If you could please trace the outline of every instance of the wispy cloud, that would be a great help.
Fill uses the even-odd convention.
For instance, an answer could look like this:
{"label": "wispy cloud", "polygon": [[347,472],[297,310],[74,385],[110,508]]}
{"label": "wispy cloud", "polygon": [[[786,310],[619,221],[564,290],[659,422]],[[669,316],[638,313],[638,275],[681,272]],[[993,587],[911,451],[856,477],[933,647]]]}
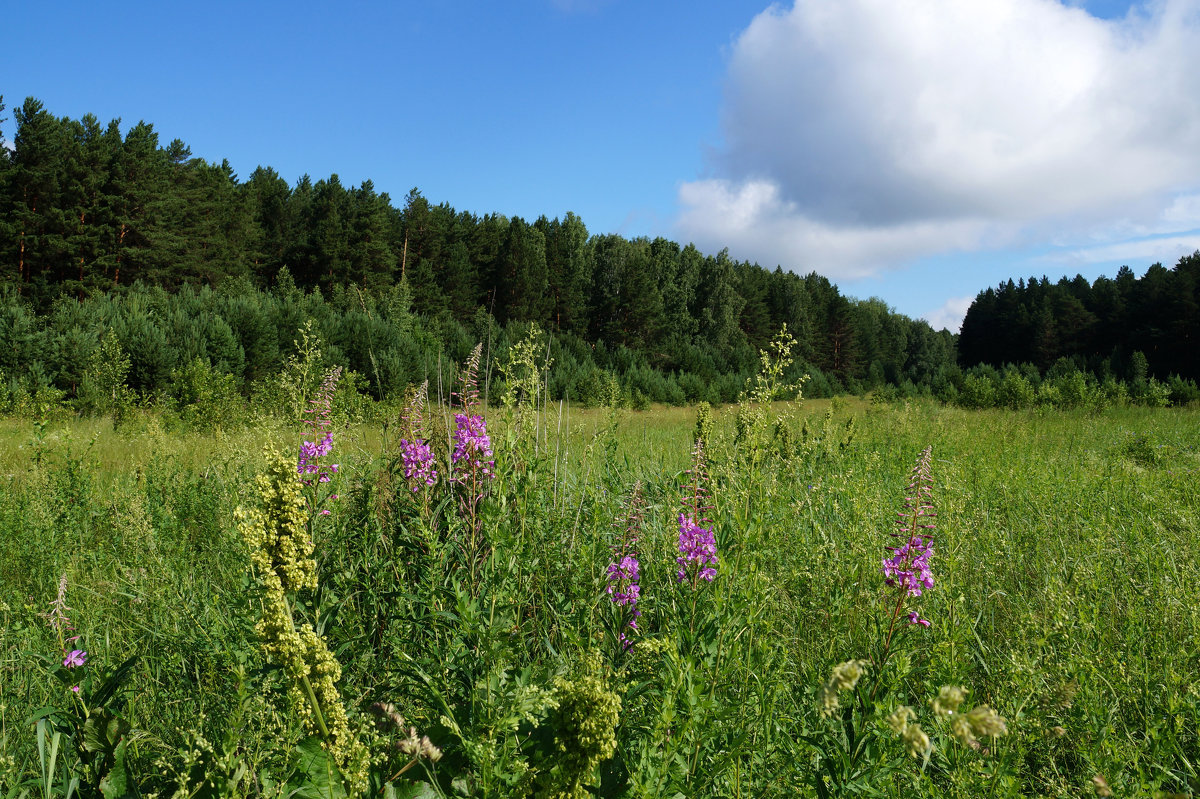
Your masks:
{"label": "wispy cloud", "polygon": [[773,6],[755,18],[731,49],[723,114],[724,143],[710,159],[711,176],[680,186],[677,233],[706,247],[739,247],[738,255],[803,271],[814,268],[836,278],[862,277],[930,254],[1050,242],[1110,243],[1114,234],[1176,233],[1195,227],[1200,201],[1200,0],[1159,0],[1118,20],[1101,20],[1058,0],[930,0],[915,4],[887,0],[797,0],[791,8]]}
{"label": "wispy cloud", "polygon": [[1119,263],[1144,266],[1154,262],[1159,262],[1171,267],[1182,257],[1200,250],[1200,230],[1186,234],[1128,241],[1092,247],[1086,247],[1045,255],[1042,260],[1071,267],[1094,264]]}

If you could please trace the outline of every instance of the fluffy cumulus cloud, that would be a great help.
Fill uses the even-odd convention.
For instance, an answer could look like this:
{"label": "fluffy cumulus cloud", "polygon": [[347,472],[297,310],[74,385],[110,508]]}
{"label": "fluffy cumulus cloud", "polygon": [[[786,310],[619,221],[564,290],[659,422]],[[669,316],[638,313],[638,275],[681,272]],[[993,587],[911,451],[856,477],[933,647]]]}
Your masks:
{"label": "fluffy cumulus cloud", "polygon": [[1035,243],[1120,229],[1130,233],[1178,233],[1200,223],[1200,0],[1161,0],[1133,8],[1125,18],[1105,21],[1057,0],[798,0],[791,8],[773,6],[757,16],[731,47],[723,113],[724,144],[711,155],[711,176],[679,187],[679,234],[708,247],[728,246],[741,257],[842,278],[861,276],[929,254]]}

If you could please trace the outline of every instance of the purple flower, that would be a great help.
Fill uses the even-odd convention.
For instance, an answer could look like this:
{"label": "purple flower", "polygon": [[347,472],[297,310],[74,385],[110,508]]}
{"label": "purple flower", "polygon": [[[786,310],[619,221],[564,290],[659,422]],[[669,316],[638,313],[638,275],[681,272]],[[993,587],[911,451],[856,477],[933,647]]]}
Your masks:
{"label": "purple flower", "polygon": [[678,582],[685,582],[689,571],[694,569],[693,584],[698,580],[712,581],[716,575],[717,560],[715,539],[712,527],[702,527],[685,514],[680,514],[679,519],[680,527],[677,563],[680,567],[677,576]]}
{"label": "purple flower", "polygon": [[486,430],[486,423],[483,416],[455,413],[456,428],[454,436],[455,444],[451,459],[460,482],[464,481],[467,473],[476,471],[489,478],[494,477],[494,463],[490,440]]}
{"label": "purple flower", "polygon": [[405,478],[414,494],[419,491],[422,484],[431,488],[436,482],[438,476],[434,454],[427,442],[419,439],[412,441],[401,439],[400,446]]}
{"label": "purple flower", "polygon": [[918,613],[915,611],[911,611],[908,616],[909,623],[926,627],[930,627],[931,623],[929,620],[920,618]]}
{"label": "purple flower", "polygon": [[75,649],[68,653],[62,664],[68,668],[72,668],[82,666],[86,663],[87,654],[84,650]]}
{"label": "purple flower", "polygon": [[[932,589],[935,581],[930,565],[934,552],[934,533],[936,513],[932,504],[931,447],[926,447],[913,470],[905,499],[904,509],[898,513],[897,525],[902,528],[902,532],[892,534],[898,545],[885,547],[892,555],[882,558],[882,572],[887,586],[896,590],[896,603],[892,618],[894,624],[908,599],[921,596],[923,592]],[[921,617],[917,611],[910,611],[907,618],[910,624],[929,627],[931,623]]]}
{"label": "purple flower", "polygon": [[336,464],[331,467],[322,467],[319,463],[319,459],[330,453],[333,445],[331,432],[327,431],[324,436],[319,442],[302,441],[300,449],[297,471],[302,475],[318,475],[318,482],[328,482],[328,471],[336,472],[337,468]]}
{"label": "purple flower", "polygon": [[933,587],[934,579],[928,563],[933,554],[933,543],[931,539],[914,536],[901,546],[888,548],[893,552],[892,558],[884,558],[882,572],[889,587],[898,587],[910,597],[920,596],[923,591]]}
{"label": "purple flower", "polygon": [[323,436],[317,441],[303,441],[300,448],[297,467],[297,471],[305,485],[311,486],[314,480],[303,477],[315,475],[317,483],[327,483],[338,470],[338,464],[325,465],[318,462],[332,451],[333,445],[332,434],[329,429],[331,422],[331,408],[333,396],[342,370],[338,366],[327,374],[315,398],[310,401],[310,407],[303,412],[313,416],[303,421],[314,430],[314,439],[319,431],[324,430]]}
{"label": "purple flower", "polygon": [[620,606],[632,606],[637,604],[640,593],[640,586],[638,582],[640,577],[640,568],[636,555],[631,553],[624,556],[619,562],[611,563],[608,568],[608,581],[607,592],[614,603]]}
{"label": "purple flower", "polygon": [[[638,630],[637,620],[642,613],[636,606],[640,597],[640,568],[636,554],[630,551],[621,555],[619,560],[608,565],[608,585],[606,590],[612,602],[617,606],[625,609],[623,617],[628,619],[627,627],[634,632]],[[627,650],[634,644],[623,630],[618,639],[621,646]]]}

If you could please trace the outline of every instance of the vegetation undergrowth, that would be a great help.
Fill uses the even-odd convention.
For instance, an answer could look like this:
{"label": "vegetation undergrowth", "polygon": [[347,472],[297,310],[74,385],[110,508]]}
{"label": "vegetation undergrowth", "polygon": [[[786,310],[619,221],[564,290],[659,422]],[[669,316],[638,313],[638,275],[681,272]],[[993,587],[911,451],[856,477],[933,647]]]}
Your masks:
{"label": "vegetation undergrowth", "polygon": [[805,404],[790,379],[787,331],[774,340],[735,407],[634,413],[614,405],[586,412],[548,401],[547,340],[535,327],[497,368],[506,388],[500,408],[485,408],[478,383],[492,373],[480,347],[444,382],[412,387],[383,424],[367,422],[313,343],[299,348],[277,411],[232,430],[165,429],[158,413],[134,412],[121,429],[48,416],[3,421],[0,437],[0,792],[6,797],[137,796],[896,796],[1190,796],[1199,790],[1197,630],[1200,429],[1194,410],[1121,407],[1072,411],[968,410],[925,402]]}

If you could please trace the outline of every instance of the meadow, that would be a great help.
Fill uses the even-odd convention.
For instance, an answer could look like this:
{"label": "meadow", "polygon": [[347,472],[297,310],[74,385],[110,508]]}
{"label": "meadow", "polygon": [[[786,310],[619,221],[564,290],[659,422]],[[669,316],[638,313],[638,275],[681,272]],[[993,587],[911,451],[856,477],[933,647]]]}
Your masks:
{"label": "meadow", "polygon": [[416,400],[356,422],[329,385],[304,418],[264,415],[237,424],[169,425],[154,411],[120,419],[0,419],[0,792],[3,797],[463,796],[832,797],[1192,796],[1199,791],[1200,563],[1200,414],[1196,409],[964,410],[932,402],[769,401],[774,391],[750,392],[742,405],[641,411],[532,403],[480,410],[462,387],[457,408]]}

